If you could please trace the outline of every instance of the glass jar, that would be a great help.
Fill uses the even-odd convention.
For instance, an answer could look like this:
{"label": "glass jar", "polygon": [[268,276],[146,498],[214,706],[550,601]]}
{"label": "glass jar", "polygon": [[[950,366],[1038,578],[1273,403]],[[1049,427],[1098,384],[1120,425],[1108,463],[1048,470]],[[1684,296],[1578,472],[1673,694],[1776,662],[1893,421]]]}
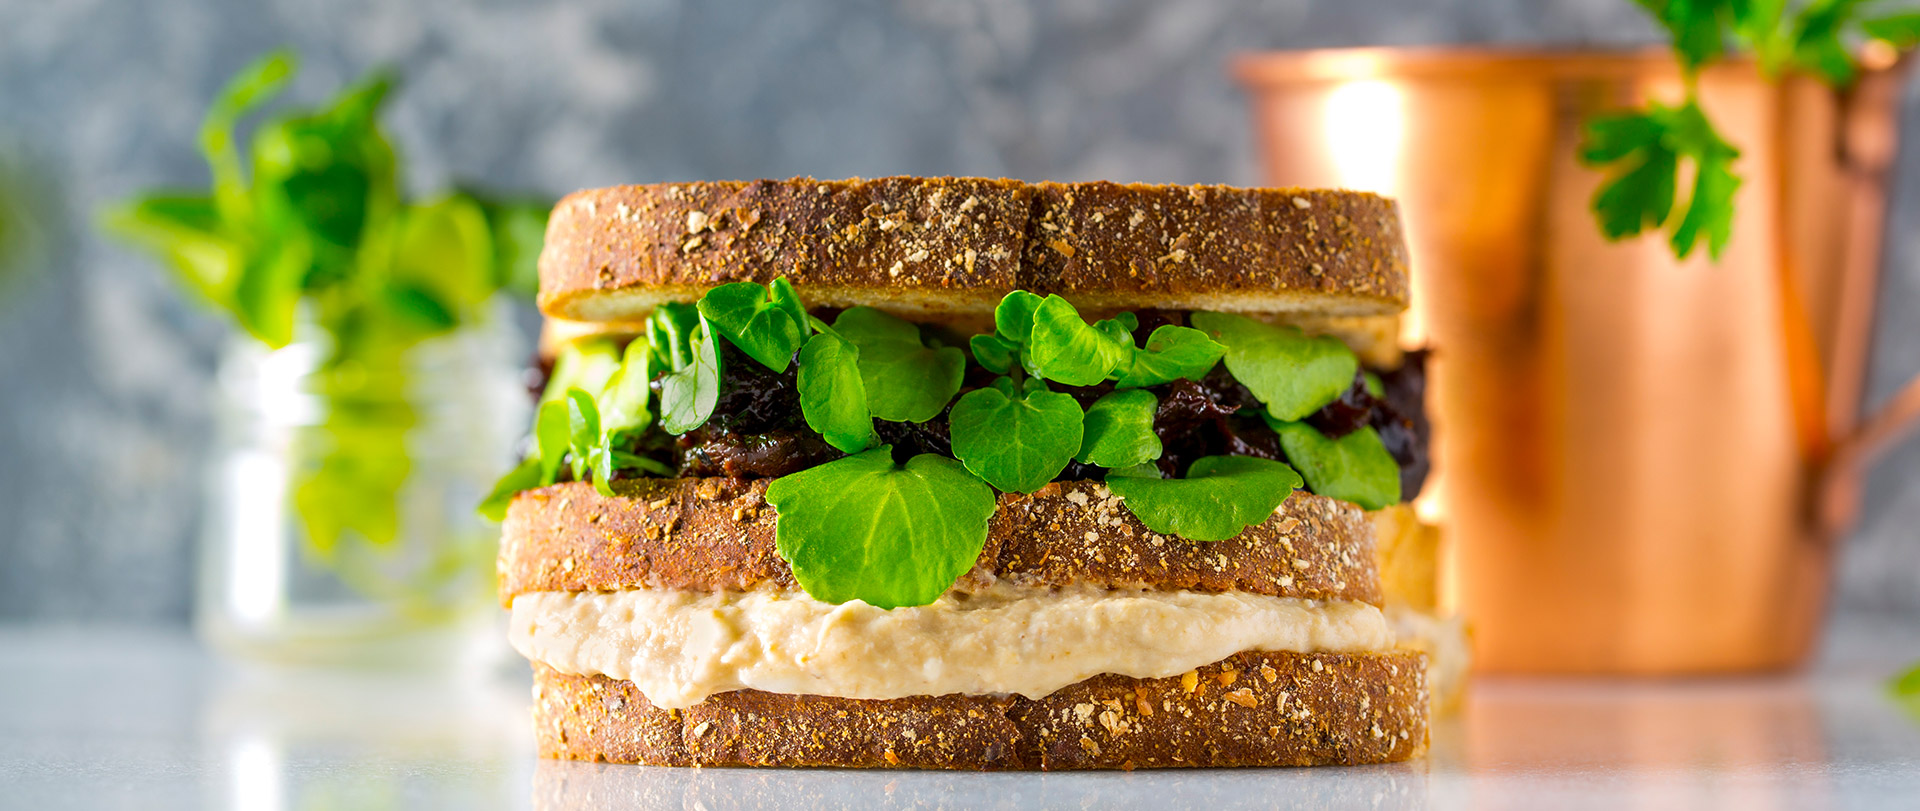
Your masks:
{"label": "glass jar", "polygon": [[525,346],[503,311],[488,322],[419,343],[397,358],[392,384],[370,379],[351,401],[320,396],[343,370],[322,370],[330,347],[326,336],[307,328],[287,347],[272,351],[253,340],[237,339],[224,356],[218,379],[218,446],[214,451],[196,611],[196,628],[213,646],[240,657],[277,663],[424,670],[486,665],[505,655],[500,613],[494,595],[497,527],[475,512],[528,423],[529,402],[520,378]]}

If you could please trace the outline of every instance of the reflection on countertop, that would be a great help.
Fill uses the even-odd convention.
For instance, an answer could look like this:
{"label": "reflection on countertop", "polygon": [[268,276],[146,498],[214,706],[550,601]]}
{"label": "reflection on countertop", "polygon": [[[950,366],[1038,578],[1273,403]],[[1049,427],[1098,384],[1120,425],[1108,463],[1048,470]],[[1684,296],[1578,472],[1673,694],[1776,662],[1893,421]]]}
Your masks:
{"label": "reflection on countertop", "polygon": [[0,805],[26,807],[228,808],[255,811],[453,807],[563,809],[622,807],[694,809],[827,808],[1263,808],[1284,805],[1376,808],[1909,807],[1920,794],[1920,721],[1902,713],[1885,692],[1885,678],[1901,660],[1920,655],[1920,624],[1851,618],[1840,625],[1818,670],[1805,675],[1650,682],[1490,679],[1477,683],[1465,713],[1437,724],[1431,757],[1411,764],[1325,769],[1109,773],[999,774],[653,768],[536,760],[528,722],[528,680],[519,666],[454,680],[368,674],[248,670],[219,662],[181,632],[0,627]]}

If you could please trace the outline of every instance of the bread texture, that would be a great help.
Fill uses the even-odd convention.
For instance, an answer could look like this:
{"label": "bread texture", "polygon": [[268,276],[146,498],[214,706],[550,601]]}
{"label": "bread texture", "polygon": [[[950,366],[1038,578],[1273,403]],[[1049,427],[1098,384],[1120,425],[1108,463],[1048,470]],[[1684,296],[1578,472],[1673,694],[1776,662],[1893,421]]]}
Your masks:
{"label": "bread texture", "polygon": [[535,664],[535,725],[538,750],[545,757],[662,765],[893,768],[990,770],[1033,769],[1049,770],[1358,764],[1407,760],[1424,753],[1428,738],[1424,661],[1419,653],[1400,651],[1368,654],[1313,654],[1246,652],[1173,678],[1141,679],[1102,674],[1035,700],[1015,695],[953,695],[874,700],[740,691],[719,694],[683,711],[654,708],[632,683],[599,676],[572,676]]}
{"label": "bread texture", "polygon": [[706,289],[728,282],[790,279],[812,307],[874,306],[914,320],[988,314],[1004,294],[1016,289],[1063,296],[1088,313],[1153,308],[1375,317],[1405,309],[1408,291],[1406,246],[1394,201],[1367,193],[1331,190],[1024,182],[997,179],[892,177],[867,180],[711,182],[625,186],[579,191],[563,199],[553,211],[540,260],[540,307],[551,317],[588,322],[633,322],[664,301],[693,301]]}
{"label": "bread texture", "polygon": [[[1381,603],[1371,524],[1363,511],[1349,503],[1295,490],[1272,517],[1231,539],[1202,544],[1149,531],[1098,481],[1052,482],[1031,495],[1001,494],[979,562],[955,587],[976,590],[1001,579],[1032,586],[1096,585],[1114,588],[1244,592],[1309,599]],[[700,479],[644,479],[614,482],[615,497],[601,497],[589,483],[573,482],[527,491],[515,497],[504,524],[499,566],[501,603],[530,591],[609,591],[638,588],[666,588],[708,591],[796,588],[790,568],[774,551],[774,511],[765,501],[766,480]]]}

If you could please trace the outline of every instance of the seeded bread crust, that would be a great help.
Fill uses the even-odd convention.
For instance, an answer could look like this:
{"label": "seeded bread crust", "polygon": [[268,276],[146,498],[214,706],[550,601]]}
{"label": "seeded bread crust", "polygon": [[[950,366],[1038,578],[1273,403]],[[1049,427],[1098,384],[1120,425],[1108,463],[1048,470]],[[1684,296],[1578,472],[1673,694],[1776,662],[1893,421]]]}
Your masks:
{"label": "seeded bread crust", "polygon": [[662,301],[691,301],[716,284],[788,278],[814,307],[876,306],[910,318],[987,313],[1011,289],[1060,294],[1088,312],[1151,307],[1265,313],[1310,312],[1331,317],[1398,313],[1407,303],[1407,250],[1394,201],[1367,193],[1331,190],[1024,182],[994,179],[890,177],[869,180],[712,182],[624,186],[578,191],[559,202],[550,219],[540,263],[540,307],[551,317],[593,322],[635,321]]}
{"label": "seeded bread crust", "polygon": [[[955,586],[974,591],[1001,579],[1032,586],[1096,585],[1114,588],[1247,592],[1307,599],[1381,602],[1372,527],[1363,511],[1349,503],[1296,490],[1268,520],[1227,541],[1201,543],[1150,532],[1101,483],[1054,482],[1029,495],[1003,494],[989,526],[988,539],[977,566]],[[764,500],[766,480],[714,479],[646,479],[614,482],[615,498],[601,497],[590,484],[573,482],[527,491],[516,497],[504,522],[499,565],[501,602],[531,591],[608,591],[643,588],[727,591],[795,587],[790,568],[774,551],[774,511]]]}
{"label": "seeded bread crust", "polygon": [[738,691],[716,695],[681,712],[656,708],[628,681],[566,674],[535,664],[535,730],[543,757],[678,766],[764,766],[988,770],[1037,769],[1047,770],[1344,765],[1405,761],[1424,753],[1428,740],[1425,665],[1419,653],[1399,651],[1368,654],[1314,654],[1245,652],[1177,677],[1151,679],[1099,675],[1036,700],[1022,697],[954,695],[875,700]]}

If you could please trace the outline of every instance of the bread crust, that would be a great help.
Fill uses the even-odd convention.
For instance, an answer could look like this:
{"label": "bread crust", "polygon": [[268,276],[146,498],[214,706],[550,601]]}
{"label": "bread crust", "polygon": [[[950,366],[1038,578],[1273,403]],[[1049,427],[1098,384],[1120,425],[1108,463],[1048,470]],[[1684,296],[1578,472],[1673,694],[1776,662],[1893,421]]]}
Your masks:
{"label": "bread crust", "polygon": [[551,216],[540,263],[540,307],[551,317],[594,322],[636,320],[662,301],[690,301],[717,284],[787,277],[815,307],[875,306],[910,317],[932,314],[985,314],[1011,289],[1060,294],[1089,312],[1150,307],[1357,316],[1399,312],[1407,303],[1407,249],[1394,201],[1368,193],[1334,190],[1024,182],[1003,179],[891,177],[829,181],[808,178],[622,186],[578,191],[561,200]]}
{"label": "bread crust", "polygon": [[[1115,588],[1244,592],[1322,600],[1382,601],[1370,523],[1356,505],[1296,490],[1269,519],[1226,541],[1202,543],[1150,532],[1099,482],[1054,482],[1029,495],[1003,494],[989,526],[988,539],[977,566],[955,586],[974,591],[1000,579],[1031,586],[1096,585]],[[650,587],[722,592],[795,587],[790,568],[774,551],[774,511],[765,501],[766,480],[703,479],[645,479],[614,482],[615,497],[601,497],[589,483],[573,482],[523,492],[514,499],[504,524],[499,564],[501,602],[530,591],[607,591]]]}
{"label": "bread crust", "polygon": [[955,769],[978,770],[1034,769],[1057,770],[1358,764],[1403,761],[1423,754],[1428,740],[1425,668],[1421,653],[1398,651],[1366,654],[1316,654],[1246,652],[1173,678],[1141,679],[1102,674],[1035,700],[1015,695],[952,695],[873,700],[742,691],[719,694],[681,712],[656,708],[628,681],[564,674],[536,663],[534,716],[538,749],[544,757],[664,765]]}

